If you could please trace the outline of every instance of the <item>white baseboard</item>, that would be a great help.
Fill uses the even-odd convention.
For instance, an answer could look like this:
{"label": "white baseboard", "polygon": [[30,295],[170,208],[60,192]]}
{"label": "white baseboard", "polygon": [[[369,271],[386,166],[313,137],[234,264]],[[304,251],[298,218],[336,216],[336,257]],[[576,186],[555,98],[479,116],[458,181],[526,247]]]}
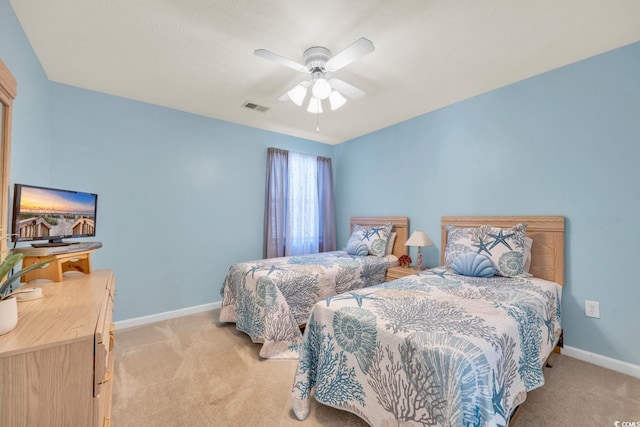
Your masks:
{"label": "white baseboard", "polygon": [[561,354],[568,356],[599,366],[638,378],[640,378],[640,366],[601,355],[565,345],[561,350]]}
{"label": "white baseboard", "polygon": [[120,321],[114,322],[117,329],[124,329],[156,322],[169,319],[190,315],[213,310],[221,307],[221,302],[215,302],[213,303],[205,304],[172,311],[166,312]]}

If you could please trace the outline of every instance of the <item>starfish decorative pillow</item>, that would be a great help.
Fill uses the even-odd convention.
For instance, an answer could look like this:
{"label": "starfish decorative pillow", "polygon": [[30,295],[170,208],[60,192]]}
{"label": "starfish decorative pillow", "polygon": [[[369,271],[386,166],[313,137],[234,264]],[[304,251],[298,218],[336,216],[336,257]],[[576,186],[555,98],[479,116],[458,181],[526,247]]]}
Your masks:
{"label": "starfish decorative pillow", "polygon": [[497,274],[506,277],[512,277],[522,274],[524,264],[526,223],[522,223],[506,229],[489,226],[483,226],[475,228],[461,228],[453,226],[445,226],[448,236],[445,251],[445,267],[450,269],[453,262],[459,255],[473,252],[484,255],[490,259]]}
{"label": "starfish decorative pillow", "polygon": [[354,225],[352,234],[347,245],[354,244],[354,241],[365,243],[369,254],[377,256],[384,256],[387,244],[393,224],[391,222],[385,225],[373,226],[363,226],[356,224]]}

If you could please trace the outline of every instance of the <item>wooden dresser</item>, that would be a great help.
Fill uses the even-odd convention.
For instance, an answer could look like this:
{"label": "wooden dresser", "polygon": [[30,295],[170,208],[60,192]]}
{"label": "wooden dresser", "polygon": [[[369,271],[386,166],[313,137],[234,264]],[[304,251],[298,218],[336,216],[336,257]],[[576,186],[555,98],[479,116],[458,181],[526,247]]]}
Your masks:
{"label": "wooden dresser", "polygon": [[112,315],[114,306],[115,286],[114,276],[110,270],[99,270],[89,274],[72,273],[65,275],[62,282],[30,283],[24,286],[43,288],[43,298],[31,301],[22,301],[18,303],[19,320],[16,329],[0,337],[0,426],[22,427],[39,426],[70,426],[105,427],[109,425],[110,420],[114,358],[114,338]]}

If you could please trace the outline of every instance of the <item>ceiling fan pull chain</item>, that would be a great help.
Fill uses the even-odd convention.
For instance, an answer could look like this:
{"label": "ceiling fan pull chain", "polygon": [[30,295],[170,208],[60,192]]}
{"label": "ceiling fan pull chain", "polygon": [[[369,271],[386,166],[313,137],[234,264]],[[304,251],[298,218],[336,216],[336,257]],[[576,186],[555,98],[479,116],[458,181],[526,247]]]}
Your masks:
{"label": "ceiling fan pull chain", "polygon": [[316,132],[319,133],[319,123],[320,111],[318,108],[317,113],[317,119],[316,128]]}

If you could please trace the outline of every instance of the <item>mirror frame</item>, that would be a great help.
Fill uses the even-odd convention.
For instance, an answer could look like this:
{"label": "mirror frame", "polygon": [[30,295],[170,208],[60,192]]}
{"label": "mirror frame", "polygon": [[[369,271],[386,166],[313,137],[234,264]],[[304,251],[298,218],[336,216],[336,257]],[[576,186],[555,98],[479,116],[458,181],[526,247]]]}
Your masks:
{"label": "mirror frame", "polygon": [[0,133],[0,231],[2,234],[0,241],[0,248],[3,252],[7,250],[8,244],[8,238],[4,238],[10,234],[8,219],[9,207],[8,208],[9,195],[10,165],[12,104],[17,94],[17,83],[15,78],[11,73],[2,60],[0,60],[0,105],[2,117]]}

